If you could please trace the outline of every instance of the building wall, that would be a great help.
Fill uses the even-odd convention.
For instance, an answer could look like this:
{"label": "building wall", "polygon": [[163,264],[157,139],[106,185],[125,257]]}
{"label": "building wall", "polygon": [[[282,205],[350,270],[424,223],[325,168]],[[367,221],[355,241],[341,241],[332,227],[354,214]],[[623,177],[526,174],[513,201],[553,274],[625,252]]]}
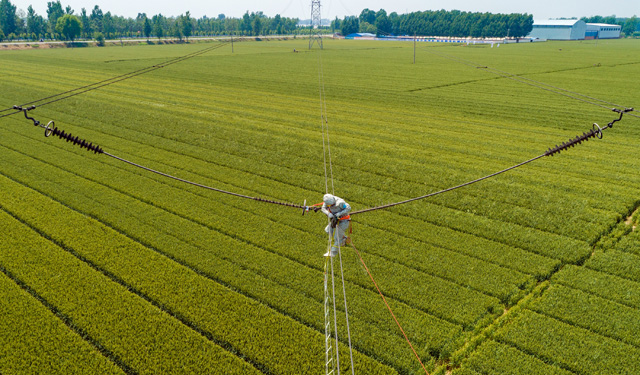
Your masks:
{"label": "building wall", "polygon": [[585,39],[586,24],[583,20],[579,20],[571,24],[561,24],[551,21],[548,24],[544,23],[536,24],[534,23],[532,31],[528,36],[534,38],[554,40],[580,40]]}
{"label": "building wall", "polygon": [[586,32],[587,38],[589,37],[603,39],[620,38],[621,26],[617,25],[605,24],[589,23],[586,27]]}
{"label": "building wall", "polygon": [[534,25],[532,31],[528,36],[533,38],[544,39],[542,40],[550,39],[554,39],[561,40],[570,39],[571,33],[571,26],[545,25]]}
{"label": "building wall", "polygon": [[580,40],[585,38],[586,28],[586,24],[584,21],[580,20],[573,26],[570,40]]}

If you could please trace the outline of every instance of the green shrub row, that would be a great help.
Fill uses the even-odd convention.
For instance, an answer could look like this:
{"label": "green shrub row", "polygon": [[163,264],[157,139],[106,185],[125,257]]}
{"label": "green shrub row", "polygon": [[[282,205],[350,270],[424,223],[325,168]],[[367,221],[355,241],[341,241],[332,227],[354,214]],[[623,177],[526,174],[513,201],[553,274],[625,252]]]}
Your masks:
{"label": "green shrub row", "polygon": [[[0,300],[0,329],[3,333],[0,337],[0,367],[3,373],[9,374],[44,373],[85,374],[89,368],[104,374],[125,374],[122,370],[87,342],[78,334],[72,331],[54,314],[31,295],[22,289],[12,280],[0,271],[0,292],[2,296]],[[28,229],[21,230],[11,224],[6,223],[12,221],[4,212],[0,212],[0,220],[5,228],[15,230],[18,235],[22,234],[28,237]],[[47,340],[46,344],[42,343],[43,337]]]}
{"label": "green shrub row", "polygon": [[536,357],[525,353],[511,346],[491,340],[487,340],[468,358],[464,360],[460,368],[453,372],[454,375],[462,375],[470,373],[498,375],[503,374],[550,375],[569,375],[573,373],[549,364]]}
{"label": "green shrub row", "polygon": [[617,250],[621,251],[640,256],[640,229],[636,229],[636,230],[622,237],[618,243],[614,246]]}
{"label": "green shrub row", "polygon": [[524,352],[533,354],[542,361],[554,364],[572,372],[585,374],[602,373],[630,375],[640,373],[640,350],[636,347],[591,332],[585,329],[573,326],[531,311],[527,310],[520,314],[509,324],[497,331],[495,336],[497,340],[511,345]]}
{"label": "green shrub row", "polygon": [[636,282],[640,282],[640,256],[612,249],[605,252],[601,251],[596,251],[592,257],[585,263],[585,266],[592,269],[621,277]]}
{"label": "green shrub row", "polygon": [[597,271],[584,267],[580,267],[567,265],[551,278],[554,282],[587,292],[598,296],[636,309],[640,309],[640,283],[634,282],[620,277]]}
{"label": "green shrub row", "polygon": [[595,333],[618,340],[640,348],[640,309],[631,308],[579,290],[559,285],[552,285],[543,295],[541,299],[536,300],[530,304],[529,308],[542,314],[553,317],[564,322],[587,329]]}
{"label": "green shrub row", "polygon": [[[163,311],[137,296],[52,243],[3,212],[0,217],[8,235],[0,236],[0,264],[68,318],[72,324],[113,354],[113,362],[121,363],[136,372],[170,372],[259,373],[255,368],[178,321]],[[67,235],[81,235],[87,226],[76,226],[83,220],[77,221],[69,210],[54,213],[49,212],[48,219],[55,218],[56,227],[67,230]],[[88,238],[94,252],[99,249],[114,253],[118,248],[106,247],[104,241],[109,234],[103,231],[95,237]],[[54,352],[60,349],[52,341],[41,341],[42,350]],[[26,199],[16,188],[10,190],[16,199]],[[34,371],[39,373],[44,370],[37,367]],[[32,207],[35,212],[44,207]],[[50,221],[44,227],[52,228]]]}

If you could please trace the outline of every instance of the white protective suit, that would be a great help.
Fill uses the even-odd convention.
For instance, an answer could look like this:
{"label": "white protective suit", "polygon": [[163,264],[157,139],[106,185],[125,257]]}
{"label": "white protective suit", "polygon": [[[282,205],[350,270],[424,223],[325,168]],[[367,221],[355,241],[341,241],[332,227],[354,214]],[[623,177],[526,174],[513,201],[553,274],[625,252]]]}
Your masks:
{"label": "white protective suit", "polygon": [[346,244],[347,236],[346,234],[349,228],[350,222],[350,218],[349,213],[351,209],[350,205],[341,198],[327,193],[323,198],[322,212],[327,215],[331,219],[336,218],[339,220],[335,228],[333,228],[330,222],[324,230],[332,237],[332,246],[330,251],[324,256],[335,256],[338,252],[338,246],[343,246]]}

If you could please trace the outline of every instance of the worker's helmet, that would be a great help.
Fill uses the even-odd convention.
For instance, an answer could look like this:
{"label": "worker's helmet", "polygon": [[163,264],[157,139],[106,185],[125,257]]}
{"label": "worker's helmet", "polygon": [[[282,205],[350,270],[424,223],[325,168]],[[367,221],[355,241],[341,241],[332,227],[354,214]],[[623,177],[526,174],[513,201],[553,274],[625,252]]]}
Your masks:
{"label": "worker's helmet", "polygon": [[323,197],[323,202],[328,206],[334,205],[336,201],[335,196],[334,196],[330,194],[325,194]]}

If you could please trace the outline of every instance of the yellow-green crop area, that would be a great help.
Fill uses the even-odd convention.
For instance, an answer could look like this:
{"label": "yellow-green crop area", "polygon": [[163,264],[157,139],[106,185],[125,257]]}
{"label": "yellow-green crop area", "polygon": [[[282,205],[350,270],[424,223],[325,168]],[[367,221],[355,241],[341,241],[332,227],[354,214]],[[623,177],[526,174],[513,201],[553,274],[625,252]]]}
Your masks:
{"label": "yellow-green crop area", "polygon": [[[484,66],[626,106],[639,106],[640,44],[637,40],[529,43],[494,47],[418,43],[414,65],[412,43],[324,40],[324,51],[308,51],[306,39],[288,41],[246,42],[228,46],[156,71],[35,109],[30,115],[100,145],[109,153],[182,178],[234,192],[301,204],[320,202],[325,189],[319,86],[325,89],[335,192],[356,210],[418,196],[481,177],[544,153],[547,149],[618,117],[607,109],[489,73]],[[0,119],[0,374],[74,374],[119,373],[142,374],[324,374],[323,254],[326,250],[325,216],[215,193],[155,175],[103,155],[96,155],[50,136],[19,114]],[[640,118],[627,115],[603,136],[502,175],[447,194],[384,210],[353,216],[353,240],[430,373],[462,375],[495,374],[640,374],[640,228],[640,214],[633,214],[640,204]],[[212,44],[0,51],[0,109],[107,79],[206,48]],[[351,248],[341,249],[356,374],[424,373]],[[351,373],[344,313],[338,312],[341,373]]]}

